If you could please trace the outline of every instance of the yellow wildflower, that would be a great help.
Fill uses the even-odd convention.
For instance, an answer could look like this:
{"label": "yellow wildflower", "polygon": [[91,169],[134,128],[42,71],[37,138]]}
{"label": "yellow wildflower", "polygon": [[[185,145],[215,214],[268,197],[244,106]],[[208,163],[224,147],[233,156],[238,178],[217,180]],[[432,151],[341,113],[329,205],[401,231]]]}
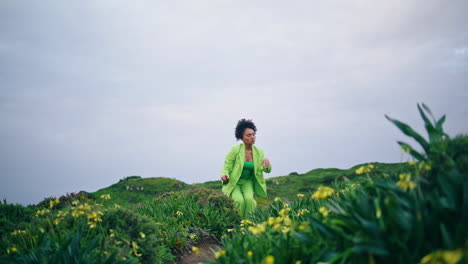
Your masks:
{"label": "yellow wildflower", "polygon": [[292,220],[288,217],[290,216],[287,216],[283,218],[283,221],[284,225],[289,226],[293,225],[292,224]]}
{"label": "yellow wildflower", "polygon": [[57,198],[53,199],[52,198],[49,202],[49,207],[52,208],[55,206],[53,205],[59,204],[59,199]]}
{"label": "yellow wildflower", "polygon": [[177,211],[176,214],[177,216],[181,216],[184,214],[180,211]]}
{"label": "yellow wildflower", "polygon": [[53,221],[54,225],[59,225],[60,221],[60,219],[56,219]]}
{"label": "yellow wildflower", "polygon": [[132,246],[134,255],[138,257],[140,257],[143,255],[137,252],[137,251],[139,247],[138,246],[136,242],[132,241]]}
{"label": "yellow wildflower", "polygon": [[109,200],[111,198],[110,195],[111,194],[104,194],[99,197],[102,199]]}
{"label": "yellow wildflower", "polygon": [[78,210],[83,212],[84,213],[86,211],[90,211],[91,209],[91,208],[88,203],[84,203],[86,204],[82,204],[75,208],[74,210]]}
{"label": "yellow wildflower", "polygon": [[247,254],[248,257],[252,257],[253,256],[253,252],[252,251],[248,251]]}
{"label": "yellow wildflower", "polygon": [[215,254],[215,258],[217,259],[222,256],[226,254],[226,250],[218,250],[220,251],[216,251]]}
{"label": "yellow wildflower", "polygon": [[244,227],[241,227],[239,231],[244,235],[245,235],[245,231],[244,233],[245,229]]}
{"label": "yellow wildflower", "polygon": [[68,215],[68,212],[63,211],[59,211],[57,215],[57,217],[64,217]]}
{"label": "yellow wildflower", "polygon": [[45,229],[41,227],[39,227],[39,231],[42,233],[45,233]]}
{"label": "yellow wildflower", "polygon": [[318,200],[326,198],[330,196],[334,193],[334,190],[332,188],[324,186],[319,186],[317,190],[312,196],[312,198]]}
{"label": "yellow wildflower", "polygon": [[117,209],[122,207],[118,204],[114,204],[114,208],[118,208]]}
{"label": "yellow wildflower", "polygon": [[258,224],[255,226],[249,226],[248,229],[251,233],[255,235],[260,234],[266,231],[266,229],[264,225],[262,224]]}
{"label": "yellow wildflower", "polygon": [[323,206],[319,208],[319,212],[323,217],[327,217],[330,212],[330,210],[325,207],[323,207]]}
{"label": "yellow wildflower", "polygon": [[431,166],[425,162],[420,162],[418,166],[420,170],[425,170],[427,171],[431,170]]}
{"label": "yellow wildflower", "polygon": [[23,234],[21,235],[25,235],[27,234],[27,230],[16,230],[11,233],[11,234],[15,236],[18,235]]}
{"label": "yellow wildflower", "polygon": [[299,216],[303,215],[307,213],[310,213],[310,211],[306,209],[302,209],[296,214]]}
{"label": "yellow wildflower", "polygon": [[42,216],[50,212],[49,209],[42,209],[44,210],[40,210],[36,212],[36,216]]}
{"label": "yellow wildflower", "polygon": [[139,232],[140,237],[144,239],[146,236],[143,232]]}
{"label": "yellow wildflower", "polygon": [[267,221],[268,225],[274,225],[276,222],[274,217],[269,217]]}
{"label": "yellow wildflower", "polygon": [[292,231],[292,228],[285,226],[283,226],[281,230],[282,233],[286,234]]}
{"label": "yellow wildflower", "polygon": [[241,225],[239,226],[252,225],[254,224],[250,221],[246,219],[245,219],[241,221]]}
{"label": "yellow wildflower", "polygon": [[234,232],[235,230],[231,228],[226,230],[228,231],[226,232]]}
{"label": "yellow wildflower", "polygon": [[298,194],[297,195],[298,198],[302,198],[306,195],[300,193]]}
{"label": "yellow wildflower", "polygon": [[305,222],[301,223],[298,227],[299,230],[303,231],[308,229],[309,227],[309,222]]}
{"label": "yellow wildflower", "polygon": [[409,189],[413,189],[416,187],[416,183],[413,181],[411,181],[411,174],[407,173],[403,173],[399,175],[399,179],[401,179],[396,183],[397,185],[398,186],[405,191],[406,191]]}
{"label": "yellow wildflower", "polygon": [[15,252],[17,252],[18,251],[16,247],[10,247],[12,248],[8,248],[7,251],[8,254]]}
{"label": "yellow wildflower", "polygon": [[303,263],[299,260],[298,260],[294,263],[296,264],[300,264]]}
{"label": "yellow wildflower", "polygon": [[266,256],[262,262],[262,264],[274,264],[275,260],[276,259],[272,256],[267,256],[267,258]]}
{"label": "yellow wildflower", "polygon": [[279,212],[279,215],[282,217],[287,216],[289,212],[291,209],[287,208],[283,208],[285,209],[281,209]]}
{"label": "yellow wildflower", "polygon": [[96,222],[102,222],[102,219],[99,217],[103,215],[104,214],[100,211],[95,211],[93,212],[87,216],[89,220]]}
{"label": "yellow wildflower", "polygon": [[85,212],[81,210],[77,209],[76,209],[72,211],[72,216],[74,217],[78,217],[85,214]]}
{"label": "yellow wildflower", "polygon": [[461,258],[463,254],[461,249],[456,249],[458,250],[439,250],[431,253],[425,256],[421,259],[420,264],[430,264],[434,263],[434,264],[438,263],[453,264],[458,263]]}
{"label": "yellow wildflower", "polygon": [[356,174],[362,174],[366,172],[365,169],[365,167],[363,166],[361,167],[360,167],[357,169],[355,171]]}
{"label": "yellow wildflower", "polygon": [[281,198],[277,197],[275,197],[274,200],[276,202],[281,201]]}
{"label": "yellow wildflower", "polygon": [[273,227],[274,230],[276,231],[281,229],[282,225],[278,223],[279,224],[275,224]]}
{"label": "yellow wildflower", "polygon": [[75,207],[78,203],[78,201],[74,200],[73,202],[72,200],[72,205],[75,205]]}
{"label": "yellow wildflower", "polygon": [[379,207],[376,211],[376,217],[379,218],[380,218],[382,213],[380,208]]}
{"label": "yellow wildflower", "polygon": [[374,167],[374,165],[372,164],[367,164],[369,165],[359,167],[359,168],[355,170],[356,175],[357,174],[361,174],[370,172]]}
{"label": "yellow wildflower", "polygon": [[197,256],[200,252],[200,249],[199,248],[194,246],[193,248],[192,246],[192,252],[194,252]]}
{"label": "yellow wildflower", "polygon": [[194,240],[195,238],[196,240],[197,236],[196,234],[192,234],[188,237],[190,237],[190,239]]}

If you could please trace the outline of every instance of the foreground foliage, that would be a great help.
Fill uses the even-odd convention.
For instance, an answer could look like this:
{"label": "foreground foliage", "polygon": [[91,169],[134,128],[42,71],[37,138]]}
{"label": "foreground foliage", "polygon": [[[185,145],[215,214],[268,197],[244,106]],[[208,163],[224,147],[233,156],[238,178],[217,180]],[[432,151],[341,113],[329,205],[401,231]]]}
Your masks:
{"label": "foreground foliage", "polygon": [[409,168],[405,173],[391,173],[379,178],[371,175],[379,166],[371,164],[357,168],[355,172],[367,176],[367,180],[358,185],[353,182],[336,182],[330,187],[320,187],[311,195],[298,194],[295,201],[289,203],[277,198],[268,208],[258,211],[248,220],[244,220],[238,228],[228,230],[227,236],[223,241],[224,249],[216,252],[217,263],[460,263],[467,260],[468,242],[468,157],[468,136],[458,136],[452,139],[443,132],[442,125],[445,118],[429,120],[428,114],[432,116],[428,107],[417,105],[425,124],[429,140],[425,139],[405,123],[386,117],[392,122],[406,135],[412,137],[421,145],[423,152],[418,152],[407,143],[399,142],[404,152],[409,153],[412,158]]}
{"label": "foreground foliage", "polygon": [[[233,209],[232,202],[219,194],[208,190],[195,190],[191,192],[169,193],[154,200],[143,203],[136,207],[125,208],[117,204],[105,206],[84,196],[63,197],[44,201],[37,207],[26,207],[4,203],[0,205],[1,218],[0,263],[168,263],[174,261],[178,255],[187,251],[201,239],[218,235],[228,227],[226,223],[239,221],[238,215]],[[112,201],[110,194],[103,194],[101,199]]]}

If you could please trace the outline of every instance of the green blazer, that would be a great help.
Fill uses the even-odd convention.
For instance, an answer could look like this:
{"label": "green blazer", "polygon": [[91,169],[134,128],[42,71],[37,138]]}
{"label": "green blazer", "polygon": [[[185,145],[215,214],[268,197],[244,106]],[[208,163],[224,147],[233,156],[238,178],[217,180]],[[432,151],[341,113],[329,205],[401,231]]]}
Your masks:
{"label": "green blazer", "polygon": [[[221,176],[226,175],[230,178],[228,183],[223,183],[222,191],[225,195],[230,196],[240,177],[241,176],[245,159],[245,145],[246,144],[242,143],[231,148],[225,159],[224,166],[221,172]],[[272,168],[271,165],[267,168],[262,165],[262,161],[264,158],[264,154],[263,150],[253,145],[252,147],[254,166],[255,177],[254,184],[254,193],[260,197],[267,198],[266,184],[265,180],[263,176],[263,172],[270,173]]]}

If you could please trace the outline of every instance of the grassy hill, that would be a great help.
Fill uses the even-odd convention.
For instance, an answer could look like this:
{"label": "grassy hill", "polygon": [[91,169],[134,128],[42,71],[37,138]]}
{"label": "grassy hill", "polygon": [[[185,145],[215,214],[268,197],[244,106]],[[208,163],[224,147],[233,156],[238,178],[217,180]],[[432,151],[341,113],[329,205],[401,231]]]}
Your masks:
{"label": "grassy hill", "polygon": [[[269,202],[276,197],[288,200],[294,199],[298,193],[306,194],[311,192],[320,185],[330,185],[335,182],[344,181],[351,181],[359,183],[365,180],[367,176],[361,175],[357,175],[355,172],[356,169],[367,164],[359,164],[348,169],[326,168],[321,168],[312,170],[303,174],[292,173],[288,176],[284,176],[268,178],[267,181],[269,197]],[[410,166],[406,163],[381,163],[375,162],[373,163],[368,163],[376,166],[375,167],[371,174],[371,177],[385,177],[385,175],[393,174],[408,171]]]}
{"label": "grassy hill", "polygon": [[[109,203],[114,203],[125,206],[138,203],[155,198],[166,192],[184,190],[188,188],[188,184],[174,179],[158,177],[156,178],[142,178],[138,176],[130,176],[121,180],[117,183],[110,186],[88,194],[90,198],[98,200],[105,205]],[[113,198],[109,201],[107,200],[100,197],[106,194],[108,194]]]}
{"label": "grassy hill", "polygon": [[[210,181],[191,185],[174,179],[164,178],[142,178],[138,176],[131,176],[123,179],[117,183],[89,194],[90,198],[98,200],[105,205],[111,202],[101,198],[101,195],[110,194],[112,203],[126,206],[155,198],[166,192],[176,192],[178,191],[205,188],[221,192],[221,181]],[[273,177],[266,179],[267,189],[269,195],[269,199],[257,199],[260,207],[268,205],[275,197],[279,197],[285,200],[291,200],[295,198],[298,193],[309,194],[320,185],[328,185],[342,181],[352,181],[358,183],[364,181],[366,176],[356,175],[355,170],[359,167],[368,164],[359,164],[348,169],[326,168],[321,168],[312,170],[303,174],[294,173],[284,176]],[[392,174],[409,171],[409,167],[407,163],[383,163],[373,162],[375,168],[371,174],[372,177],[384,177],[388,174]]]}

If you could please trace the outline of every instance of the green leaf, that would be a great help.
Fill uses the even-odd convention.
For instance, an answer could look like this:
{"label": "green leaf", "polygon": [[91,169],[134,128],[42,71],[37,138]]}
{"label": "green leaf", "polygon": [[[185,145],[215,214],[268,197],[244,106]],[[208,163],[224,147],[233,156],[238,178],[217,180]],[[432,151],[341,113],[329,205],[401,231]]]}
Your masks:
{"label": "green leaf", "polygon": [[336,236],[333,230],[319,222],[319,221],[313,218],[310,218],[312,225],[321,233],[325,236],[329,238],[334,239]]}
{"label": "green leaf", "polygon": [[452,248],[454,246],[452,241],[451,236],[447,230],[446,225],[445,227],[444,223],[441,223],[440,225],[440,229],[442,236],[445,248]]}
{"label": "green leaf", "polygon": [[423,110],[420,106],[419,103],[417,106],[421,116],[425,123],[426,128],[429,127],[434,128],[434,127],[431,122],[427,117]]}
{"label": "green leaf", "polygon": [[398,141],[397,142],[401,147],[409,150],[409,154],[415,158],[419,161],[421,161],[425,160],[425,159],[424,155],[416,151],[408,144],[404,142]]}
{"label": "green leaf", "polygon": [[[418,103],[418,109],[425,123],[425,127],[428,133],[429,138],[429,142],[432,143],[436,142],[442,139],[442,138],[445,134],[442,128],[442,124],[445,120],[445,116],[443,116],[437,123],[435,120],[433,116],[431,115],[434,120],[435,127],[427,117],[422,108],[421,108]],[[427,106],[423,105],[427,112],[431,113]],[[440,124],[438,123],[441,122]]]}
{"label": "green leaf", "polygon": [[434,121],[435,124],[435,119],[433,115],[431,110],[430,109],[426,104],[422,103],[422,107],[425,108],[423,109],[427,111],[425,112],[428,112],[431,116]]}
{"label": "green leaf", "polygon": [[426,152],[427,154],[429,151],[429,145],[427,141],[420,135],[411,128],[411,127],[404,123],[397,120],[391,118],[386,115],[385,116],[386,118],[397,126],[404,134],[413,138],[421,145]]}
{"label": "green leaf", "polygon": [[300,242],[305,243],[311,243],[313,241],[310,237],[298,232],[293,232],[293,234]]}
{"label": "green leaf", "polygon": [[443,115],[442,118],[437,121],[436,125],[436,129],[439,131],[441,132],[439,133],[446,134],[443,131],[443,130],[442,126],[445,121],[446,117],[447,116]]}

